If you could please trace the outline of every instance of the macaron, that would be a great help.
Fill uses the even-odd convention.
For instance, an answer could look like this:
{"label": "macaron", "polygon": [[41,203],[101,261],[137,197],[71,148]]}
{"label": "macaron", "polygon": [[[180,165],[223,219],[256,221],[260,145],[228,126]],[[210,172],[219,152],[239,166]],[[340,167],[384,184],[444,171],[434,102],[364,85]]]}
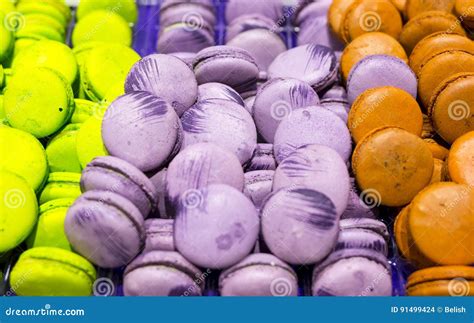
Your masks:
{"label": "macaron", "polygon": [[191,1],[173,0],[165,0],[161,2],[160,11],[160,25],[165,27],[177,22],[183,22],[196,28],[201,24],[205,23],[214,26],[216,23],[216,15],[212,0]]}
{"label": "macaron", "polygon": [[71,87],[62,75],[48,68],[40,67],[34,68],[20,69],[13,75],[4,94],[4,107],[8,122],[12,126],[30,133],[39,138],[49,136],[57,131],[68,122],[74,109],[73,93]]}
{"label": "macaron", "polygon": [[226,184],[242,192],[244,185],[244,174],[239,160],[235,154],[228,150],[214,144],[203,142],[188,146],[179,153],[169,164],[166,176],[166,197],[169,209],[169,214],[175,213],[178,209],[181,197],[189,191],[206,187],[212,184]]}
{"label": "macaron", "polygon": [[408,19],[414,18],[416,16],[427,11],[431,11],[435,10],[442,11],[447,13],[451,13],[453,9],[455,1],[451,0],[407,0],[406,3],[404,12]]}
{"label": "macaron", "polygon": [[453,144],[449,152],[448,161],[448,165],[449,177],[455,182],[460,184],[464,184],[474,186],[474,131],[470,131],[457,139]]}
{"label": "macaron", "polygon": [[338,67],[336,55],[330,48],[319,45],[310,44],[293,48],[277,56],[268,69],[268,74],[269,78],[295,78],[305,82],[312,86],[315,91],[319,93],[332,86],[336,80]]}
{"label": "macaron", "polygon": [[459,17],[463,17],[462,22],[466,29],[468,30],[473,28],[474,24],[474,16],[472,7],[472,3],[468,0],[456,0],[455,3],[454,7],[454,11],[457,15]]}
{"label": "macaron", "polygon": [[200,51],[197,55],[193,64],[196,77],[198,84],[202,84],[212,82],[222,83],[228,85],[241,94],[251,90],[255,90],[259,69],[256,62],[249,52],[243,49],[229,46],[213,46]]}
{"label": "macaron", "polygon": [[361,229],[344,229],[340,231],[335,249],[335,251],[347,249],[365,249],[381,253],[382,255],[387,256],[388,252],[387,244],[384,238],[378,234],[372,231]]}
{"label": "macaron", "polygon": [[10,278],[10,282],[11,286],[16,286],[15,293],[21,296],[91,296],[93,285],[96,279],[96,271],[92,264],[82,257],[70,251],[58,248],[50,247],[36,247],[28,250],[22,253],[18,261],[13,268]]}
{"label": "macaron", "polygon": [[277,129],[274,139],[274,154],[277,162],[279,163],[297,149],[305,145],[314,144],[326,146],[333,149],[338,152],[345,162],[349,159],[352,149],[352,144],[349,131],[346,125],[336,114],[318,106],[295,109],[289,117],[283,119]]}
{"label": "macaron", "polygon": [[255,148],[253,156],[247,164],[245,168],[247,172],[257,170],[276,170],[276,161],[273,152],[273,144],[257,144],[256,148]]}
{"label": "macaron", "polygon": [[38,210],[37,200],[34,192],[30,185],[21,177],[8,171],[2,170],[0,173],[0,196],[2,196],[0,204],[0,235],[1,239],[0,246],[0,253],[6,252],[14,248],[23,242],[27,237],[33,228],[37,220]]}
{"label": "macaron", "polygon": [[246,108],[246,105],[240,94],[233,89],[229,86],[221,83],[206,83],[199,85],[198,90],[198,101],[204,101],[218,99],[228,100],[233,101]]}
{"label": "macaron", "polygon": [[273,143],[276,130],[281,121],[286,117],[292,114],[293,110],[317,105],[320,101],[318,95],[308,83],[292,78],[273,78],[261,86],[254,101],[252,113],[259,133],[268,143]]}
{"label": "macaron", "polygon": [[184,134],[183,148],[202,142],[209,142],[217,145],[234,153],[242,164],[244,164],[251,159],[257,143],[257,131],[253,120],[250,114],[240,105],[232,101],[226,100],[216,99],[198,102],[185,112],[181,118]]}
{"label": "macaron", "polygon": [[235,19],[227,24],[226,37],[225,41],[228,42],[241,33],[251,30],[258,29],[262,29],[272,31],[275,27],[275,22],[270,18],[258,13],[250,13],[239,16]]}
{"label": "macaron", "polygon": [[55,173],[50,173],[45,187],[42,192],[39,198],[39,203],[43,204],[49,201],[62,198],[74,198],[78,197],[81,193],[80,185],[80,181],[81,175],[77,173],[57,172],[53,172]]}
{"label": "macaron", "polygon": [[443,80],[436,89],[433,94],[428,112],[431,117],[434,130],[448,143],[454,143],[456,139],[469,132],[474,130],[474,100],[472,94],[472,90],[474,86],[474,73],[465,73],[456,74],[449,78]]}
{"label": "macaron", "polygon": [[103,142],[102,137],[101,127],[102,123],[102,119],[98,117],[94,116],[86,120],[81,126],[76,135],[76,150],[79,161],[82,169],[86,167],[88,163],[96,157],[103,156],[107,156],[108,154]]}
{"label": "macaron", "polygon": [[158,196],[158,210],[155,211],[157,217],[166,219],[172,216],[167,214],[165,199],[166,201],[166,180],[167,168],[163,168],[152,176],[151,175],[150,180],[156,188]]}
{"label": "macaron", "polygon": [[422,135],[423,120],[422,111],[415,98],[409,93],[399,88],[391,86],[383,86],[369,89],[360,94],[354,102],[348,116],[348,127],[355,142],[359,142],[366,135],[377,128],[388,126],[399,127],[408,131],[418,136]]}
{"label": "macaron", "polygon": [[246,14],[260,14],[271,19],[276,22],[277,20],[282,19],[283,11],[283,5],[281,1],[277,0],[260,1],[244,0],[229,0],[226,6],[225,17],[227,23],[230,23],[239,17]]}
{"label": "macaron", "polygon": [[430,181],[430,184],[441,182],[445,181],[447,176],[445,176],[445,163],[442,159],[434,158],[434,165],[432,177]]}
{"label": "macaron", "polygon": [[191,68],[192,68],[193,62],[196,56],[196,53],[188,52],[178,52],[176,53],[171,53],[170,55],[180,59],[184,62]]}
{"label": "macaron", "polygon": [[250,255],[237,264],[221,273],[219,277],[219,291],[221,296],[297,296],[298,292],[298,285],[297,276],[293,269],[287,264],[271,254],[256,253]]}
{"label": "macaron", "polygon": [[49,141],[46,147],[46,152],[49,168],[51,172],[68,172],[81,173],[81,166],[77,155],[76,142],[77,135],[80,125],[76,124],[69,124],[59,133]]}
{"label": "macaron", "polygon": [[184,21],[179,21],[172,24],[168,25],[161,29],[158,37],[157,52],[164,54],[170,54],[182,52],[186,52],[197,53],[202,50],[215,45],[213,30],[212,26],[200,17],[199,16],[195,22],[195,15],[192,14],[185,17],[183,17]]}
{"label": "macaron", "polygon": [[[378,200],[375,197],[375,195],[366,194],[362,195],[355,186],[355,183],[352,183],[348,201],[347,206],[344,212],[341,216],[341,219],[354,219],[359,220],[369,218],[367,219],[372,219],[376,217],[373,211],[379,204]],[[351,182],[356,181],[351,178]]]}
{"label": "macaron", "polygon": [[98,190],[106,191],[110,191],[120,195],[126,198],[134,204],[140,211],[144,219],[157,208],[158,200],[158,194],[155,187],[147,177],[141,171],[131,164],[118,158],[110,156],[104,157],[98,157],[92,160],[83,171],[80,180],[80,185],[82,192]]}
{"label": "macaron", "polygon": [[350,43],[344,50],[340,59],[341,71],[343,79],[347,80],[352,69],[359,61],[368,56],[373,55],[388,55],[396,57],[405,62],[408,62],[408,58],[404,49],[400,43],[394,38],[386,34],[377,32],[373,32],[362,35]]}
{"label": "macaron", "polygon": [[338,116],[344,123],[347,123],[348,119],[348,112],[350,109],[350,107],[346,100],[335,100],[327,99],[320,102],[320,106],[325,109],[332,112]]}
{"label": "macaron", "polygon": [[206,275],[177,252],[169,251],[152,251],[141,255],[126,267],[123,280],[124,284],[124,294],[127,296],[200,296],[203,292]]}
{"label": "macaron", "polygon": [[147,92],[131,92],[120,97],[109,106],[102,122],[102,137],[106,148],[110,155],[120,158],[130,163],[142,171],[149,171],[157,169],[165,163],[173,152],[179,136],[180,129],[179,118],[172,106],[163,99]]}
{"label": "macaron", "polygon": [[392,296],[392,282],[390,268],[388,261],[385,256],[378,252],[370,250],[358,249],[343,249],[333,253],[321,263],[315,266],[313,273],[312,292],[313,296]]}
{"label": "macaron", "polygon": [[[14,32],[8,28],[7,29],[8,24],[1,24],[0,29],[0,35],[1,35],[0,39],[2,40],[0,43],[0,63],[2,63],[6,62],[9,58],[13,50],[15,42]],[[0,13],[0,19],[4,22],[6,18],[3,13]]]}
{"label": "macaron", "polygon": [[273,182],[273,190],[277,191],[282,188],[301,187],[313,189],[329,197],[336,208],[336,212],[340,217],[347,207],[350,189],[350,181],[349,174],[346,163],[336,151],[326,146],[318,145],[307,145],[296,150],[287,157],[281,161],[276,170]]}
{"label": "macaron", "polygon": [[364,194],[370,194],[381,204],[389,206],[403,206],[409,203],[419,191],[429,184],[433,171],[434,164],[432,153],[422,139],[400,128],[387,127],[377,129],[365,136],[357,145],[352,156],[352,168],[359,186]]}
{"label": "macaron", "polygon": [[169,55],[155,54],[143,58],[133,66],[128,74],[125,84],[125,89],[126,93],[138,91],[145,91],[169,101],[180,117],[190,106],[196,102],[198,94],[198,86],[192,69],[181,60]]}
{"label": "macaron", "polygon": [[268,198],[261,212],[261,220],[262,232],[265,243],[273,254],[279,258],[291,264],[306,265],[313,264],[323,259],[329,254],[336,244],[339,228],[339,216],[333,203],[329,197],[315,190],[294,185],[294,186],[276,191]]}
{"label": "macaron", "polygon": [[354,218],[350,219],[341,219],[340,224],[340,230],[366,230],[377,234],[382,237],[385,241],[389,241],[391,237],[388,229],[386,224],[380,220],[371,218]]}
{"label": "macaron", "polygon": [[413,273],[408,277],[407,286],[407,295],[412,296],[474,296],[474,271],[472,267],[468,266],[438,266],[419,270]]}
{"label": "macaron", "polygon": [[387,55],[372,55],[366,57],[358,62],[352,69],[347,80],[347,87],[348,99],[350,103],[354,102],[358,96],[362,94],[366,90],[377,87],[387,86],[391,86],[399,88],[409,93],[413,98],[417,98],[417,87],[418,85],[416,76],[407,64],[402,59]]}
{"label": "macaron", "polygon": [[81,0],[77,8],[77,19],[80,20],[91,13],[98,10],[106,10],[118,14],[124,18],[128,23],[132,24],[136,22],[138,15],[138,11],[137,6],[133,0],[107,0],[98,2],[93,0]]}
{"label": "macaron", "polygon": [[[255,246],[259,231],[259,219],[257,211],[252,202],[239,191],[229,186],[220,184],[214,184],[199,190],[191,190],[183,194],[175,221],[174,234],[176,248],[183,256],[196,265],[206,268],[219,269],[227,268],[237,263],[247,256]],[[200,233],[207,232],[204,236]]]}
{"label": "macaron", "polygon": [[168,251],[175,251],[174,236],[174,219],[158,219],[154,218],[152,219],[147,219],[144,224],[145,225],[146,239],[145,245],[144,252],[145,253],[157,250]]}
{"label": "macaron", "polygon": [[52,247],[61,248],[67,250],[72,250],[64,230],[64,223],[69,206],[73,205],[74,199],[72,198],[61,198],[59,199],[51,200],[41,205],[39,209],[39,217],[35,227],[26,241],[28,248],[43,247]]}
{"label": "macaron", "polygon": [[245,172],[245,184],[243,192],[253,203],[257,210],[260,210],[263,206],[266,199],[272,192],[273,182],[275,171],[271,170],[256,170],[256,171]]}
{"label": "macaron", "polygon": [[133,203],[116,193],[105,191],[88,191],[79,197],[68,210],[65,222],[65,229],[66,235],[73,249],[96,265],[105,268],[114,268],[126,265],[133,260],[144,247],[146,239],[143,216]]}
{"label": "macaron", "polygon": [[433,139],[429,138],[424,138],[425,143],[427,144],[433,155],[433,157],[444,161],[448,156],[449,152],[449,150],[439,143],[441,141],[439,140],[437,141]]}
{"label": "macaron", "polygon": [[1,125],[0,128],[0,150],[2,157],[0,160],[0,170],[14,173],[24,178],[34,191],[39,192],[47,179],[48,167],[45,150],[40,142],[33,136],[27,132]]}
{"label": "macaron", "polygon": [[115,11],[105,10],[97,10],[90,13],[78,20],[72,34],[72,44],[75,46],[81,45],[88,42],[95,41],[100,41],[119,44],[126,46],[130,46],[132,43],[132,30],[127,21]]}
{"label": "macaron", "polygon": [[332,87],[322,95],[321,100],[322,102],[341,101],[346,101],[347,103],[347,93],[346,88],[338,84],[336,84]]}

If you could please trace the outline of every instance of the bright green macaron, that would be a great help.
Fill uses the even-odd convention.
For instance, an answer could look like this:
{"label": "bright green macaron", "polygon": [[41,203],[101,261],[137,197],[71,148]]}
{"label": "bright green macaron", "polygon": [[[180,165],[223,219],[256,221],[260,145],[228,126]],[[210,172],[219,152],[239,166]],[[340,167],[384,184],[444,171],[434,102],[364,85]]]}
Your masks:
{"label": "bright green macaron", "polygon": [[24,178],[33,189],[37,192],[41,189],[46,180],[48,173],[48,168],[45,150],[40,142],[33,136],[26,132],[6,126],[0,124],[0,171],[10,171]]}
{"label": "bright green macaron", "polygon": [[95,11],[89,14],[77,22],[72,35],[72,42],[74,46],[77,46],[92,41],[98,41],[121,44],[129,47],[132,43],[132,30],[126,20],[119,15],[112,12],[113,11],[98,10],[100,11]]}
{"label": "bright green macaron", "polygon": [[39,138],[43,138],[52,134],[59,130],[62,126],[68,122],[74,110],[74,104],[72,88],[64,77],[57,72],[48,68],[40,67],[28,69],[18,69],[13,75],[11,80],[4,93],[4,107],[8,122],[11,126],[28,132]]}
{"label": "bright green macaron", "polygon": [[63,11],[57,6],[52,5],[44,1],[31,0],[33,1],[22,1],[17,5],[16,10],[24,15],[35,13],[36,14],[40,13],[48,16],[58,21],[61,25],[66,26],[70,18],[70,12],[69,14],[65,11]]}
{"label": "bright green macaron", "polygon": [[78,73],[78,68],[75,56],[70,48],[66,45],[57,41],[47,40],[41,40],[34,43],[15,57],[12,64],[12,68],[14,73],[19,70],[28,70],[35,67],[46,67],[61,73],[71,85],[74,82]]}
{"label": "bright green macaron", "polygon": [[81,168],[76,149],[76,143],[77,133],[80,127],[80,124],[69,124],[47,144],[46,151],[48,163],[51,172],[68,172],[79,173],[81,172]]}
{"label": "bright green macaron", "polygon": [[0,0],[0,13],[7,14],[11,12],[15,11],[14,1],[8,0]]}
{"label": "bright green macaron", "polygon": [[58,248],[50,247],[36,247],[28,250],[21,254],[19,259],[11,272],[10,281],[10,285],[15,287],[15,294],[22,296],[88,296],[92,294],[92,288],[96,278],[96,271],[92,264],[82,257],[70,251]]}
{"label": "bright green macaron", "polygon": [[31,13],[24,15],[25,23],[25,25],[45,25],[50,27],[54,29],[64,36],[66,31],[66,26],[62,25],[55,19],[49,16],[39,13]]}
{"label": "bright green macaron", "polygon": [[5,171],[0,171],[0,253],[13,249],[26,239],[36,223],[38,211],[38,207],[35,193],[29,184],[21,177],[13,173]]}
{"label": "bright green macaron", "polygon": [[101,129],[102,119],[94,116],[88,119],[81,127],[78,132],[77,137],[77,145],[76,147],[79,160],[82,168],[85,168],[90,161],[97,157],[102,156],[107,156],[108,154],[103,142],[102,138]]}
{"label": "bright green macaron", "polygon": [[99,1],[95,0],[81,0],[78,6],[77,11],[77,17],[79,21],[91,13],[98,10],[104,10],[111,11],[123,17],[127,22],[131,23],[135,23],[137,19],[138,13],[137,7],[134,0],[103,0]]}
{"label": "bright green macaron", "polygon": [[88,120],[92,116],[96,116],[94,117],[102,118],[108,106],[105,102],[94,102],[89,100],[81,99],[75,99],[75,109],[73,114],[71,118],[71,123],[83,123]]}
{"label": "bright green macaron", "polygon": [[105,44],[91,50],[88,55],[81,71],[81,80],[83,88],[89,98],[95,102],[99,102],[118,84],[122,87],[131,68],[141,57],[131,48],[118,44]]}
{"label": "bright green macaron", "polygon": [[40,196],[39,201],[40,205],[52,200],[64,198],[72,198],[74,199],[81,195],[80,180],[81,174],[77,173],[59,172],[50,173],[47,183]]}
{"label": "bright green macaron", "polygon": [[6,27],[8,26],[5,22],[5,16],[0,12],[0,26],[0,64],[6,62],[12,53],[15,40],[14,32],[9,28]]}
{"label": "bright green macaron", "polygon": [[54,28],[48,25],[30,24],[31,25],[26,25],[20,29],[16,32],[16,36],[20,38],[31,37],[37,37],[41,39],[45,39],[52,40],[60,42],[65,42],[65,35],[58,31]]}
{"label": "bright green macaron", "polygon": [[53,247],[71,250],[71,247],[65,233],[64,227],[64,223],[69,206],[73,204],[74,199],[68,198],[58,199],[46,202],[39,207],[39,216],[37,224],[26,241],[28,248],[41,247]]}
{"label": "bright green macaron", "polygon": [[5,113],[3,105],[3,95],[0,95],[0,125],[8,125],[8,124]]}

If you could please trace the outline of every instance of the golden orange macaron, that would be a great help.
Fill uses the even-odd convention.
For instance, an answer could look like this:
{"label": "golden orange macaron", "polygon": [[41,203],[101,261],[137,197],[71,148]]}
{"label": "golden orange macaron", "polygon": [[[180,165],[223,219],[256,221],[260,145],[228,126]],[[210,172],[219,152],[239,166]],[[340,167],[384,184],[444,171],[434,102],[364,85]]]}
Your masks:
{"label": "golden orange macaron", "polygon": [[403,13],[405,10],[407,0],[391,0],[391,1],[399,11],[399,12]]}
{"label": "golden orange macaron", "polygon": [[455,0],[407,0],[405,8],[405,14],[408,19],[411,19],[416,16],[422,13],[429,11],[441,11],[449,13],[452,13],[454,6]]}
{"label": "golden orange macaron", "polygon": [[469,132],[474,130],[474,73],[459,73],[443,81],[435,91],[432,98],[428,112],[431,118],[434,129],[446,142],[450,144],[454,143],[456,139]]}
{"label": "golden orange macaron", "polygon": [[383,205],[396,207],[407,205],[419,191],[429,184],[433,173],[434,163],[431,151],[421,138],[403,129],[394,127],[386,127],[377,129],[368,134],[357,144],[352,157],[352,167],[358,184],[362,191],[369,190],[377,192]]}
{"label": "golden orange macaron", "polygon": [[464,36],[456,34],[448,34],[444,32],[439,32],[427,36],[418,43],[412,52],[409,58],[409,65],[418,77],[421,66],[425,64],[426,60],[437,54],[447,50],[465,50],[474,53],[474,42],[468,38]]}
{"label": "golden orange macaron", "polygon": [[330,27],[335,34],[342,39],[340,35],[340,31],[342,27],[343,22],[346,11],[353,3],[358,0],[333,0],[329,8],[328,13],[328,22]]}
{"label": "golden orange macaron", "polygon": [[443,11],[427,11],[417,15],[409,20],[405,25],[400,35],[400,42],[405,49],[408,55],[410,55],[412,51],[419,42],[428,35],[438,32],[453,33],[463,35],[467,35],[455,16]]}
{"label": "golden orange macaron", "polygon": [[408,230],[417,248],[426,258],[439,265],[468,265],[474,263],[474,237],[472,233],[474,226],[474,188],[466,185],[449,182],[440,182],[428,186],[413,199],[408,216]]}
{"label": "golden orange macaron", "polygon": [[444,161],[440,159],[436,158],[434,158],[434,167],[432,177],[430,181],[430,184],[436,183],[444,181],[443,170],[444,165]]}
{"label": "golden orange macaron", "polygon": [[371,55],[388,55],[396,57],[407,63],[408,62],[408,58],[401,44],[394,38],[386,34],[378,32],[374,32],[370,33],[367,33],[360,36],[353,40],[344,50],[341,57],[341,71],[344,79],[346,81],[354,65],[364,58]]}
{"label": "golden orange macaron", "polygon": [[435,140],[431,138],[425,138],[423,139],[428,146],[432,153],[434,158],[439,159],[443,161],[447,158],[449,151],[449,150],[441,145]]}
{"label": "golden orange macaron", "polygon": [[456,0],[455,3],[455,8],[454,10],[457,16],[460,17],[460,21],[462,19],[463,24],[468,28],[474,28],[474,4],[472,0]]}
{"label": "golden orange macaron", "polygon": [[474,296],[474,267],[466,266],[436,266],[416,271],[409,276],[407,282],[407,296]]}
{"label": "golden orange macaron", "polygon": [[403,90],[395,87],[387,86],[367,90],[360,95],[353,104],[349,113],[348,120],[348,127],[355,142],[359,142],[362,138],[370,132],[378,128],[390,126],[404,129],[418,136],[421,136],[423,125],[423,118],[421,110],[416,100],[410,94]]}
{"label": "golden orange macaron", "polygon": [[443,81],[458,73],[469,72],[474,72],[474,53],[462,50],[446,50],[430,57],[421,67],[419,72],[418,93],[419,98],[425,108],[428,109],[431,101],[436,93],[436,90]]}
{"label": "golden orange macaron", "polygon": [[436,134],[436,133],[433,127],[431,120],[429,116],[423,113],[423,128],[421,137],[424,139],[429,138],[433,138]]}
{"label": "golden orange macaron", "polygon": [[448,165],[447,165],[450,178],[457,183],[470,185],[470,186],[474,187],[474,131],[470,131],[457,139],[451,147],[448,157]]}

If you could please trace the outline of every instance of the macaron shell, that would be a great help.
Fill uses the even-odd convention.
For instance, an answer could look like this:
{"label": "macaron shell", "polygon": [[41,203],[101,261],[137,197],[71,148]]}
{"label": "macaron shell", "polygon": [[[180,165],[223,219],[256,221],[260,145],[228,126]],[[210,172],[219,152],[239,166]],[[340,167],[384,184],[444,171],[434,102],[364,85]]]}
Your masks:
{"label": "macaron shell", "polygon": [[337,243],[334,250],[349,249],[367,249],[379,252],[385,256],[389,255],[388,254],[388,249],[386,241],[382,236],[374,232],[369,230],[359,229],[342,229],[339,234]]}
{"label": "macaron shell", "polygon": [[[408,287],[406,291],[408,296],[457,296],[455,291],[453,289],[453,280],[439,280],[421,283],[411,287]],[[462,294],[459,296],[474,296],[474,292],[471,291],[474,290],[474,281],[461,281],[458,283],[462,289],[460,290]]]}
{"label": "macaron shell", "polygon": [[246,172],[257,170],[276,170],[276,162],[275,158],[273,154],[273,144],[257,144],[256,148],[253,155],[251,159],[246,166]]}
{"label": "macaron shell", "polygon": [[273,20],[273,21],[277,21],[281,17],[282,13],[283,7],[282,3],[278,0],[257,1],[249,0],[229,0],[227,6],[225,15],[227,23],[231,23],[233,21],[237,18],[245,14],[252,13],[256,13],[261,14]]}
{"label": "macaron shell", "polygon": [[334,0],[329,8],[328,13],[329,24],[334,32],[339,36],[342,26],[344,17],[347,10],[356,0]]}
{"label": "macaron shell", "polygon": [[221,99],[233,101],[244,107],[246,107],[245,103],[241,96],[233,89],[229,86],[221,83],[205,83],[198,86],[198,101],[201,101],[217,99]]}
{"label": "macaron shell", "polygon": [[81,167],[77,153],[76,144],[77,135],[79,127],[75,127],[71,129],[66,128],[58,134],[50,141],[46,147],[46,153],[49,167],[51,172],[72,172],[81,173]]}
{"label": "macaron shell", "polygon": [[430,181],[430,184],[441,182],[445,181],[444,174],[444,161],[436,158],[434,158],[434,165],[432,177]]}
{"label": "macaron shell", "polygon": [[176,250],[174,242],[174,219],[149,219],[145,221],[146,241],[144,251],[145,253],[156,250],[170,251],[174,251]]}
{"label": "macaron shell", "polygon": [[77,134],[76,141],[76,149],[78,158],[82,168],[85,168],[90,161],[99,156],[106,156],[109,154],[105,148],[102,138],[101,129],[102,119],[94,116],[89,118],[81,127]]}
{"label": "macaron shell", "polygon": [[77,19],[79,20],[88,15],[92,12],[103,9],[112,11],[118,14],[132,24],[136,22],[138,14],[137,6],[133,0],[103,0],[99,2],[92,0],[81,0],[79,5],[77,9]]}
{"label": "macaron shell", "polygon": [[442,11],[449,13],[453,10],[454,4],[455,1],[451,0],[426,1],[423,0],[406,0],[405,11],[406,16],[410,19],[422,13],[427,11],[431,11],[435,10]]}
{"label": "macaron shell", "polygon": [[474,280],[474,268],[470,266],[459,266],[455,265],[453,266],[438,266],[427,268],[420,270],[416,271],[409,276],[407,282],[407,286],[410,287],[414,285],[428,281],[437,280],[445,280],[459,278],[464,278],[467,280]]}
{"label": "macaron shell", "polygon": [[39,198],[39,203],[43,204],[49,201],[61,198],[75,198],[81,195],[81,191],[79,183],[80,178],[80,174],[76,173],[50,173],[48,181]]}
{"label": "macaron shell", "polygon": [[449,151],[448,164],[449,175],[452,180],[460,184],[466,184],[474,187],[474,131],[470,131],[456,140]]}
{"label": "macaron shell", "polygon": [[204,49],[215,45],[214,37],[209,28],[204,27],[205,23],[201,28],[196,28],[191,26],[185,22],[178,22],[167,26],[161,31],[158,38],[157,51],[162,54],[172,54],[180,52],[188,52],[197,53]]}
{"label": "macaron shell", "polygon": [[274,176],[275,172],[272,170],[259,170],[255,171],[252,171],[245,173],[245,186],[243,192],[253,203],[258,210],[262,208],[267,197],[271,194],[273,183]]}
{"label": "macaron shell", "polygon": [[439,159],[444,161],[448,156],[449,150],[443,146],[433,139],[429,138],[425,138],[424,141],[428,146],[432,153],[434,158]]}

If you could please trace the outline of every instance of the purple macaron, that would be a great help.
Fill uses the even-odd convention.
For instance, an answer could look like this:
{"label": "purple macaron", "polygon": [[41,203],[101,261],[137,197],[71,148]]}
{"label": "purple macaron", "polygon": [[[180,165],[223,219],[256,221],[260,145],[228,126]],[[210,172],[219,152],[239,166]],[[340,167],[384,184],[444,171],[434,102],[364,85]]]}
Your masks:
{"label": "purple macaron", "polygon": [[192,69],[181,60],[170,55],[155,54],[143,58],[132,67],[127,77],[125,84],[125,89],[126,93],[138,91],[145,91],[167,100],[173,107],[180,116],[191,106],[196,102],[198,94],[198,86]]}
{"label": "purple macaron", "polygon": [[149,179],[141,171],[131,164],[118,158],[110,156],[98,157],[91,161],[83,171],[81,175],[81,190],[84,192],[95,190],[109,191],[114,192],[125,197],[135,204],[145,218],[157,208],[158,202],[158,194],[155,187]]}
{"label": "purple macaron", "polygon": [[360,229],[344,229],[340,231],[335,249],[335,251],[345,249],[366,249],[374,251],[379,252],[385,256],[387,256],[388,252],[387,242],[382,236],[378,234],[373,231]]}
{"label": "purple macaron", "polygon": [[275,158],[273,154],[273,144],[257,144],[256,148],[253,155],[251,159],[246,166],[246,171],[248,172],[258,170],[276,170],[276,162]]}
{"label": "purple macaron", "polygon": [[88,191],[80,196],[68,210],[64,225],[66,235],[74,250],[98,266],[105,268],[114,268],[126,265],[143,249],[146,239],[143,216],[136,206],[123,196],[107,191]]}
{"label": "purple macaron", "polygon": [[268,74],[269,78],[294,78],[299,79],[309,84],[319,93],[331,87],[337,79],[338,71],[338,65],[336,56],[332,49],[321,45],[310,44],[291,49],[277,56],[268,69]]}
{"label": "purple macaron", "polygon": [[151,177],[150,176],[150,180],[156,188],[158,195],[158,209],[156,213],[155,211],[154,217],[157,217],[166,219],[171,218],[171,215],[168,215],[166,209],[165,196],[166,198],[166,180],[167,168],[163,168],[158,172]]}
{"label": "purple macaron", "polygon": [[297,276],[293,269],[286,263],[271,254],[266,254],[258,253],[250,255],[240,262],[232,267],[221,273],[219,277],[219,289],[221,296],[297,296],[298,292],[298,285]]}
{"label": "purple macaron", "polygon": [[258,170],[245,173],[245,184],[243,192],[254,204],[258,211],[261,209],[265,200],[270,194],[272,192],[273,180],[275,171],[271,170]]}
{"label": "purple macaron", "polygon": [[233,22],[233,20],[243,15],[252,14],[259,14],[267,17],[273,21],[276,22],[280,20],[284,20],[283,13],[283,4],[281,0],[267,0],[263,1],[259,0],[228,0],[226,6],[226,13],[225,11],[226,22],[229,24]]}
{"label": "purple macaron", "polygon": [[199,85],[198,90],[198,101],[203,101],[207,100],[220,99],[233,101],[244,107],[245,107],[245,103],[241,96],[233,89],[229,86],[221,83],[207,83]]}
{"label": "purple macaron", "polygon": [[183,114],[181,119],[184,132],[184,137],[183,148],[202,142],[210,142],[215,144],[234,153],[243,165],[252,157],[257,141],[257,134],[254,122],[250,114],[240,105],[232,101],[226,100],[216,99],[198,102]]}
{"label": "purple macaron", "polygon": [[204,22],[211,26],[214,26],[216,22],[216,18],[212,1],[163,1],[160,7],[160,25],[165,27],[178,22],[188,23],[188,25],[196,27],[203,24]]}
{"label": "purple macaron", "polygon": [[335,206],[338,216],[342,215],[347,206],[350,189],[350,179],[348,170],[345,162],[336,151],[328,147],[319,145],[309,145],[301,148],[292,153],[279,164],[275,172],[275,177],[273,183],[273,190],[278,191],[279,189],[297,186],[314,189],[324,194],[329,197]]}
{"label": "purple macaron", "polygon": [[349,111],[350,111],[350,105],[344,100],[333,100],[327,99],[321,102],[320,101],[321,108],[322,107],[336,114],[343,122],[347,124]]}
{"label": "purple macaron", "polygon": [[341,219],[340,226],[341,230],[357,229],[362,230],[366,230],[371,231],[383,237],[385,241],[390,241],[390,235],[387,226],[381,221],[376,219],[370,218],[353,218],[349,219]]}
{"label": "purple macaron", "polygon": [[204,285],[205,275],[196,267],[177,252],[169,251],[154,251],[142,254],[129,264],[125,270],[123,282],[124,286],[124,294],[127,296],[201,296]]}
{"label": "purple macaron", "polygon": [[385,86],[391,86],[399,88],[406,91],[415,98],[417,97],[417,78],[415,74],[405,62],[398,58],[386,55],[372,55],[364,58],[355,65],[350,72],[347,82],[348,101],[352,104],[358,96],[368,89]]}
{"label": "purple macaron", "polygon": [[180,59],[184,62],[192,69],[193,65],[193,62],[196,56],[196,53],[188,52],[177,52],[175,53],[171,53],[170,55]]}
{"label": "purple macaron", "polygon": [[339,217],[335,206],[329,197],[315,190],[293,186],[275,192],[268,198],[261,212],[262,232],[266,244],[274,255],[291,264],[313,264],[325,258],[335,246],[339,230]]}
{"label": "purple macaron", "polygon": [[240,16],[232,21],[227,27],[226,34],[226,42],[228,42],[236,36],[241,33],[251,30],[258,29],[262,29],[272,31],[279,31],[274,28],[278,27],[273,20],[267,17],[257,13],[258,14],[248,14]]}
{"label": "purple macaron", "polygon": [[219,184],[214,184],[199,190],[190,190],[182,196],[175,221],[175,243],[177,250],[194,264],[204,268],[219,269],[228,268],[245,258],[253,249],[257,240],[260,225],[258,213],[252,202],[242,193],[230,186]]}
{"label": "purple macaron", "polygon": [[310,85],[297,79],[289,78],[274,78],[262,85],[258,92],[254,103],[252,112],[259,134],[269,143],[273,143],[275,133],[281,120],[290,115],[293,110],[319,104],[319,98],[316,92],[312,89]]}
{"label": "purple macaron", "polygon": [[203,20],[196,24],[193,22],[178,22],[167,26],[161,30],[158,39],[157,49],[160,54],[168,54],[180,52],[191,52],[196,53],[206,48],[215,44],[212,26]]}
{"label": "purple macaron", "polygon": [[174,214],[180,199],[187,191],[203,188],[211,184],[225,184],[231,186],[242,192],[244,185],[244,174],[240,162],[236,156],[228,150],[211,143],[197,143],[186,148],[177,155],[169,165],[167,172],[166,185],[166,194],[168,214]]}
{"label": "purple macaron", "polygon": [[175,249],[173,233],[174,233],[174,219],[149,219],[144,222],[146,236],[146,240],[144,252],[149,252],[157,250],[170,251],[174,251]]}
{"label": "purple macaron", "polygon": [[131,92],[118,98],[108,107],[102,122],[102,136],[106,149],[111,155],[127,161],[143,171],[149,171],[157,169],[165,163],[176,150],[180,135],[181,127],[179,118],[172,106],[163,99],[146,92]]}
{"label": "purple macaron", "polygon": [[213,82],[222,83],[230,86],[240,94],[251,92],[256,90],[257,80],[259,73],[259,69],[256,62],[249,52],[243,49],[229,46],[214,46],[204,49],[198,53],[194,62],[194,70],[198,83],[201,84]]}
{"label": "purple macaron", "polygon": [[336,84],[332,87],[326,92],[324,94],[321,98],[321,102],[330,102],[334,100],[348,102],[347,92],[345,88],[338,84]]}
{"label": "purple macaron", "polygon": [[352,151],[352,143],[350,134],[346,124],[334,113],[325,109],[320,106],[311,107],[294,110],[290,116],[282,120],[275,134],[274,141],[274,151],[277,162],[280,162],[297,149],[305,145],[314,144],[326,146],[331,148],[338,152],[344,161],[348,161]]}

